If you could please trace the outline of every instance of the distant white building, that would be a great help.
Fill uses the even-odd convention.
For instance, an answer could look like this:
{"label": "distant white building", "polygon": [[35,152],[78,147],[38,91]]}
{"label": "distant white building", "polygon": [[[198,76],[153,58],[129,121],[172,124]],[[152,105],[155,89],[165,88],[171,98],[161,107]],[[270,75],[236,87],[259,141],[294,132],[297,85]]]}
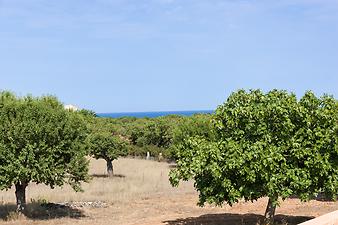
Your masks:
{"label": "distant white building", "polygon": [[64,105],[64,108],[67,110],[71,111],[75,111],[79,110],[79,108],[73,105],[69,104],[70,105]]}

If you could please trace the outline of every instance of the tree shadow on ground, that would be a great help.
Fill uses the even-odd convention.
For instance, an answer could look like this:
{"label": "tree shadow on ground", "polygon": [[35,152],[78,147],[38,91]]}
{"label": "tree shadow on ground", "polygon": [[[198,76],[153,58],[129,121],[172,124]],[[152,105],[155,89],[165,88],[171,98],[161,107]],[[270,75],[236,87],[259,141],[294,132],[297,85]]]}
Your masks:
{"label": "tree shadow on ground", "polygon": [[[207,214],[197,217],[181,218],[173,220],[167,221],[162,221],[167,225],[256,225],[261,223],[264,219],[263,215],[257,214],[239,214],[226,213],[222,214]],[[275,224],[279,224],[284,225],[284,224],[291,225],[295,225],[314,218],[314,217],[299,216],[283,215],[276,215],[275,220]]]}
{"label": "tree shadow on ground", "polygon": [[[323,193],[319,193],[316,197],[311,198],[310,200],[314,200],[322,202],[334,202],[338,200],[338,197],[335,198],[337,199],[333,199],[327,196]],[[292,199],[301,199],[298,196],[294,195],[293,195],[288,198]]]}
{"label": "tree shadow on ground", "polygon": [[177,168],[177,164],[170,164],[167,166],[171,169],[176,169]]}
{"label": "tree shadow on ground", "polygon": [[[110,177],[106,174],[92,174],[91,177],[96,178],[108,178]],[[127,176],[120,174],[114,174],[113,177],[110,178],[124,178]]]}
{"label": "tree shadow on ground", "polygon": [[[80,218],[85,217],[84,213],[82,210],[65,205],[61,204],[51,203],[28,203],[25,208],[23,212],[23,216],[30,219],[39,220],[46,220],[66,217],[71,218],[79,219]],[[14,220],[20,215],[16,213],[16,204],[4,204],[0,206],[0,220]]]}

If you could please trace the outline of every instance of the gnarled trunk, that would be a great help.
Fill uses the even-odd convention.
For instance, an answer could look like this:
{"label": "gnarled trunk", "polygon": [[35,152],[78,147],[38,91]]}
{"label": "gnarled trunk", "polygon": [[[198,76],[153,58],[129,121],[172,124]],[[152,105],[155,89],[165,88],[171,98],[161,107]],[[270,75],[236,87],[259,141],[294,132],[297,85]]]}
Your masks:
{"label": "gnarled trunk", "polygon": [[114,173],[113,172],[113,167],[112,160],[108,159],[106,159],[107,165],[107,171],[108,177],[113,177]]}
{"label": "gnarled trunk", "polygon": [[26,205],[26,195],[25,190],[28,184],[27,182],[19,182],[15,184],[16,192],[15,190],[16,200],[17,209],[16,211],[20,213],[23,211]]}
{"label": "gnarled trunk", "polygon": [[277,206],[276,203],[278,199],[278,197],[269,197],[269,199],[267,207],[265,212],[264,225],[272,225],[274,221],[274,219],[276,207]]}

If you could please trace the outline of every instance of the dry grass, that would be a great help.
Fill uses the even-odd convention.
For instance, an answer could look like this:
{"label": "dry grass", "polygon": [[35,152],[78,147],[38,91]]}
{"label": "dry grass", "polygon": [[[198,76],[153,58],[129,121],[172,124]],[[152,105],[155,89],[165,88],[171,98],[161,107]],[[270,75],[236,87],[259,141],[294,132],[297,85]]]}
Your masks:
{"label": "dry grass", "polygon": [[[168,164],[154,161],[149,161],[138,159],[122,158],[113,162],[115,176],[110,179],[106,177],[106,164],[104,160],[98,160],[92,159],[90,166],[90,173],[93,177],[91,181],[82,185],[84,192],[77,193],[73,191],[71,187],[67,186],[51,189],[47,186],[41,184],[37,185],[32,183],[27,187],[27,200],[31,199],[36,200],[43,199],[49,202],[93,201],[104,201],[110,203],[125,202],[135,198],[148,198],[156,194],[174,194],[180,192],[194,192],[193,188],[191,183],[185,183],[178,189],[171,187],[168,180],[168,174],[170,170]],[[0,202],[5,203],[15,203],[15,191],[13,188],[10,190],[0,192]]]}
{"label": "dry grass", "polygon": [[[30,225],[90,224],[137,225],[153,225],[157,224],[168,225],[191,225],[240,224],[256,225],[262,218],[268,199],[263,198],[253,203],[240,202],[232,207],[225,205],[221,208],[216,208],[212,206],[207,206],[203,208],[196,206],[198,196],[191,181],[183,183],[177,188],[172,188],[168,180],[168,174],[170,170],[170,164],[137,159],[123,158],[114,162],[114,171],[116,176],[111,179],[106,177],[106,163],[102,160],[91,160],[90,174],[94,177],[90,183],[83,184],[84,193],[76,193],[68,186],[52,190],[43,185],[30,184],[27,190],[27,200],[33,199],[33,203],[28,204],[25,216],[20,216],[10,212],[15,210],[15,195],[13,189],[0,192],[0,224],[11,225],[17,224]],[[278,224],[295,224],[323,214],[338,209],[338,203],[318,201],[311,201],[305,204],[296,199],[287,199],[277,210]],[[100,201],[108,203],[108,207],[102,208],[80,207],[72,207],[54,208],[55,204],[51,204],[51,207],[41,207],[41,202],[47,202],[56,203],[73,202]]]}

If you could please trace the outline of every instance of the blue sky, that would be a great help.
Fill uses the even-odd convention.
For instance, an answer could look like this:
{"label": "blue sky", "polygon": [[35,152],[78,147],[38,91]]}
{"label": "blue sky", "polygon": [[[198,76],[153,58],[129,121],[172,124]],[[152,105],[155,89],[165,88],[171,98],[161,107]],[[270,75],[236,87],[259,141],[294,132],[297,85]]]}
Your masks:
{"label": "blue sky", "polygon": [[146,111],[213,109],[223,102],[231,92],[240,88],[260,88],[266,91],[275,88],[292,91],[300,96],[307,90],[313,90],[316,94],[328,93],[338,97],[338,0],[161,0],[0,0],[0,89],[11,90],[20,95],[30,93],[34,95],[51,94],[58,96],[62,102],[101,112]]}

